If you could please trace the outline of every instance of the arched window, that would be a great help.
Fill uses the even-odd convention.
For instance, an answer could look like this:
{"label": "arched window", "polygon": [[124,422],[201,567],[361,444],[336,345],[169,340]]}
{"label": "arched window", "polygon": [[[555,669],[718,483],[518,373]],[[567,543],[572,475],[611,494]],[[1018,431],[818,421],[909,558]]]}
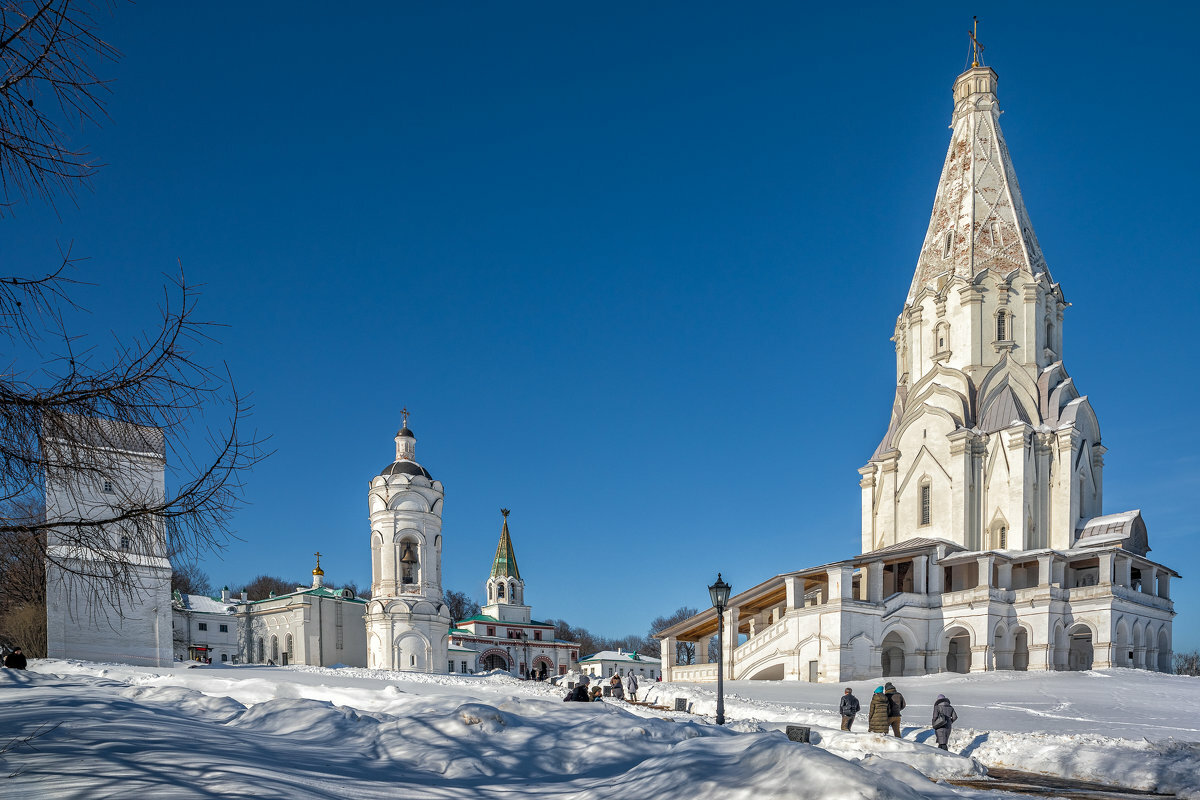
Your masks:
{"label": "arched window", "polygon": [[279,657],[278,636],[271,636],[271,659],[277,663],[278,663]]}
{"label": "arched window", "polygon": [[501,599],[505,597],[505,587],[504,583],[498,583],[497,586],[497,597]]}
{"label": "arched window", "polygon": [[489,585],[488,590],[488,598],[490,602],[494,599],[494,587]]}
{"label": "arched window", "polygon": [[289,659],[293,654],[293,638],[290,633],[285,636],[285,654],[289,656]]}
{"label": "arched window", "polygon": [[928,479],[922,481],[919,487],[919,525],[926,526],[931,524],[932,516],[932,494],[931,485]]}
{"label": "arched window", "polygon": [[997,313],[996,320],[996,339],[1003,342],[1008,340],[1009,331],[1008,318],[1008,314],[1005,310],[1001,310]]}
{"label": "arched window", "polygon": [[953,247],[954,235],[953,229],[946,231],[943,246],[943,258],[949,258],[952,252]]}
{"label": "arched window", "polygon": [[400,550],[400,559],[401,583],[405,585],[417,584],[419,562],[417,556],[417,549],[415,545],[412,541],[406,540],[402,542]]}
{"label": "arched window", "polygon": [[257,656],[256,661],[261,664],[264,660],[264,642],[262,638],[258,636],[257,641]]}
{"label": "arched window", "polygon": [[1053,337],[1053,330],[1051,322],[1047,320],[1045,327],[1045,342],[1044,347],[1050,350],[1054,350]]}
{"label": "arched window", "polygon": [[934,328],[934,336],[935,354],[941,354],[948,351],[950,338],[949,333],[950,327],[948,322],[941,322]]}

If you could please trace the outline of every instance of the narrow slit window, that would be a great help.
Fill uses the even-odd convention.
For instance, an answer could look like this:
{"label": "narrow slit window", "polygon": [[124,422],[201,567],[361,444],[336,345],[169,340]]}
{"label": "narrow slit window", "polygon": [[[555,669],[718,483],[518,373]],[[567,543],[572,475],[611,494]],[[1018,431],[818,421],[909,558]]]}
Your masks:
{"label": "narrow slit window", "polygon": [[931,485],[927,483],[920,485],[920,501],[919,524],[923,526],[931,524]]}
{"label": "narrow slit window", "polygon": [[943,253],[943,258],[949,258],[953,248],[954,233],[952,229],[946,232],[944,240]]}
{"label": "narrow slit window", "polygon": [[1008,313],[1002,310],[997,314],[996,323],[996,335],[998,341],[1008,341]]}
{"label": "narrow slit window", "polygon": [[998,543],[999,549],[1007,549],[1007,530],[1005,526],[1001,526],[999,530]]}

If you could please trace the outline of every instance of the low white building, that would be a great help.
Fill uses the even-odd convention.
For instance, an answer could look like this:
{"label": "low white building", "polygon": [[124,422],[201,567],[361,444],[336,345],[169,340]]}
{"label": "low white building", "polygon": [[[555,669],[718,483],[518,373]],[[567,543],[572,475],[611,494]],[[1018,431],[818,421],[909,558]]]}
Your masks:
{"label": "low white building", "polygon": [[635,675],[640,682],[657,680],[661,674],[661,659],[619,649],[615,651],[608,650],[598,652],[579,660],[579,671],[593,678],[608,678],[614,675],[621,677],[631,674]]}
{"label": "low white building", "polygon": [[[1066,299],[1061,285],[1053,280],[1028,216],[999,124],[996,72],[978,64],[955,79],[952,136],[916,270],[895,327],[896,389],[886,433],[860,474],[861,554],[845,560],[778,575],[732,596],[724,617],[723,674],[729,678],[836,681],[948,671],[1089,669],[1116,666],[1171,671],[1173,606],[1169,583],[1180,574],[1150,557],[1147,529],[1140,510],[1103,513],[1103,446],[1097,414],[1064,368]],[[710,609],[661,633],[664,680],[716,680],[718,667],[707,662],[708,646],[696,647],[699,664],[676,664],[678,641],[706,643],[717,630],[716,611]]]}
{"label": "low white building", "polygon": [[238,663],[242,660],[241,625],[237,615],[240,603],[245,602],[245,594],[240,602],[232,600],[228,588],[224,587],[220,600],[202,595],[174,593],[172,607],[174,656],[176,660],[207,661],[214,663]]}
{"label": "low white building", "polygon": [[367,667],[367,651],[364,612],[367,602],[349,589],[333,589],[323,586],[324,574],[318,561],[310,588],[300,587],[294,592],[257,601],[239,602],[238,607],[241,660],[247,663],[272,663],[279,665],[333,666],[339,664],[355,667]]}

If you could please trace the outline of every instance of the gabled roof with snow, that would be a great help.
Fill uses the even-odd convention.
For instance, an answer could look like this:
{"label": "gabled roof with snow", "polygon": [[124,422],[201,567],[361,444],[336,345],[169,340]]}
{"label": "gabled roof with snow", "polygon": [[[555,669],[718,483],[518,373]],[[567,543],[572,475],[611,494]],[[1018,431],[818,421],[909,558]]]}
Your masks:
{"label": "gabled roof with snow", "polygon": [[1091,547],[1120,542],[1122,549],[1144,556],[1150,551],[1147,529],[1139,509],[1091,518],[1086,521],[1080,530],[1076,542],[1076,547]]}
{"label": "gabled roof with snow", "polygon": [[925,286],[937,290],[938,280],[958,276],[969,281],[985,269],[1005,276],[1018,269],[1032,274],[1049,273],[1023,200],[999,122],[999,110],[996,92],[998,76],[990,67],[980,66],[969,69],[956,79],[953,92],[955,103],[951,126],[953,132],[936,193],[930,221],[906,302],[912,302]]}
{"label": "gabled roof with snow", "polygon": [[230,609],[236,609],[236,602],[224,603],[217,599],[206,596],[193,594],[180,594],[175,604],[183,609],[199,613],[224,614],[234,613]]}
{"label": "gabled roof with snow", "polygon": [[598,661],[619,661],[640,664],[661,664],[661,659],[633,652],[620,650],[616,651],[608,650],[604,650],[580,659],[579,663]]}

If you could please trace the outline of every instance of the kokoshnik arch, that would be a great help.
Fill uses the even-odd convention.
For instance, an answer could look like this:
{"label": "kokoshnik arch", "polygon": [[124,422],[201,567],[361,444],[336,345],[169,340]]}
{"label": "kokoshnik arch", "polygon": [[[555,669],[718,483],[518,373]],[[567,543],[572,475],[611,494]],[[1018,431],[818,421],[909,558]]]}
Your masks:
{"label": "kokoshnik arch", "polygon": [[[1064,368],[1064,292],[1052,277],[1027,213],[999,124],[996,71],[976,63],[953,83],[953,132],[914,276],[894,329],[897,389],[886,433],[861,473],[861,554],[850,559],[776,576],[732,598],[725,618],[724,673],[730,678],[832,681],[950,671],[1084,669],[1121,666],[1170,671],[1173,609],[1169,581],[1179,573],[1150,559],[1147,529],[1139,510],[1102,514],[1104,449],[1096,413]],[[711,609],[661,632],[664,680],[716,680],[706,645],[696,648],[699,664],[677,664],[677,642],[706,642],[717,630],[716,612]]]}

